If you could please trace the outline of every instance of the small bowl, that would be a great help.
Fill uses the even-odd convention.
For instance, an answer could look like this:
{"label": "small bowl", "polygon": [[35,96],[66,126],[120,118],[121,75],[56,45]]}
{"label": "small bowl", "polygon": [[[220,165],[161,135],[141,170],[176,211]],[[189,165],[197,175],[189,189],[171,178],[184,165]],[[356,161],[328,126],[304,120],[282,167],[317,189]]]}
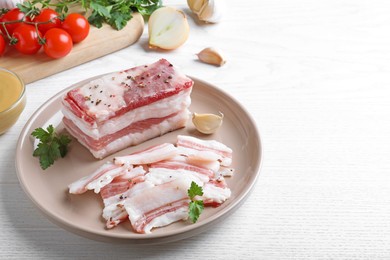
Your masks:
{"label": "small bowl", "polygon": [[13,126],[21,114],[25,107],[26,103],[25,85],[20,77],[13,72],[3,68],[0,68],[0,135],[6,132],[9,128]]}

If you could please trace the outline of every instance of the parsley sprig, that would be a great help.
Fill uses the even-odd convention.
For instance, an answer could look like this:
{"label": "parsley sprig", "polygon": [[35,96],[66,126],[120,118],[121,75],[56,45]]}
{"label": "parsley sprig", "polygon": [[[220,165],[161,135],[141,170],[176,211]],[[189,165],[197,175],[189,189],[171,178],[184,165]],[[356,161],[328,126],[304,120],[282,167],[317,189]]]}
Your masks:
{"label": "parsley sprig", "polygon": [[148,16],[152,14],[152,12],[162,6],[162,0],[59,0],[55,1],[51,0],[31,0],[23,4],[30,7],[38,4],[43,7],[50,7],[55,9],[58,13],[63,14],[68,12],[71,6],[78,5],[82,7],[89,15],[88,19],[89,23],[99,28],[105,23],[109,24],[115,29],[120,30],[125,27],[127,23],[132,17],[132,12],[138,12],[144,16]]}
{"label": "parsley sprig", "polygon": [[188,195],[191,200],[190,204],[189,205],[189,216],[190,220],[194,223],[196,223],[198,219],[204,208],[204,205],[203,200],[195,200],[196,195],[201,196],[203,195],[203,191],[202,187],[198,185],[193,181],[192,180],[190,188],[188,190]]}
{"label": "parsley sprig", "polygon": [[61,157],[62,158],[67,154],[68,150],[68,145],[71,141],[70,137],[64,134],[58,135],[55,131],[54,125],[49,125],[46,129],[40,128],[35,129],[31,134],[33,136],[40,140],[40,141],[36,149],[34,150],[33,155],[35,157],[39,157],[40,166],[44,170],[50,166],[54,164],[54,161]]}

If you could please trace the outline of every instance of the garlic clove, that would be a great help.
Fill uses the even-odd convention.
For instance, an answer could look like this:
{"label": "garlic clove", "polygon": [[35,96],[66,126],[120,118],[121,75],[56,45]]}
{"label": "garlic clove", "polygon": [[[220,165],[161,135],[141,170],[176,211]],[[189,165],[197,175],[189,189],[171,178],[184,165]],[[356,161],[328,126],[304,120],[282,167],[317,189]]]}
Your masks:
{"label": "garlic clove", "polygon": [[163,49],[170,50],[175,49],[182,45],[188,39],[189,33],[189,25],[185,14],[181,11],[171,7],[162,7],[153,12],[148,21],[149,45],[151,48],[156,47]]}
{"label": "garlic clove", "polygon": [[191,11],[196,14],[199,14],[201,10],[204,6],[206,3],[207,5],[208,0],[187,0],[187,3]]}
{"label": "garlic clove", "polygon": [[1,0],[0,3],[0,9],[3,8],[8,9],[12,9],[18,6],[17,5],[17,4],[21,4],[25,1],[23,0]]}
{"label": "garlic clove", "polygon": [[204,134],[211,134],[217,131],[218,129],[222,124],[224,115],[220,111],[220,115],[210,114],[200,114],[194,113],[193,112],[192,121],[194,125],[198,131]]}
{"label": "garlic clove", "polygon": [[187,3],[192,12],[194,12],[198,17],[198,19],[207,23],[215,23],[219,22],[222,18],[223,15],[226,11],[226,7],[225,0],[187,0]]}
{"label": "garlic clove", "polygon": [[224,56],[221,51],[211,47],[209,47],[204,49],[200,52],[197,55],[200,61],[210,64],[220,66],[224,65],[226,62],[226,60]]}
{"label": "garlic clove", "polygon": [[221,21],[223,14],[225,11],[226,6],[225,5],[225,0],[208,0],[206,4],[203,7],[198,14],[198,16],[199,20],[210,23],[217,23]]}

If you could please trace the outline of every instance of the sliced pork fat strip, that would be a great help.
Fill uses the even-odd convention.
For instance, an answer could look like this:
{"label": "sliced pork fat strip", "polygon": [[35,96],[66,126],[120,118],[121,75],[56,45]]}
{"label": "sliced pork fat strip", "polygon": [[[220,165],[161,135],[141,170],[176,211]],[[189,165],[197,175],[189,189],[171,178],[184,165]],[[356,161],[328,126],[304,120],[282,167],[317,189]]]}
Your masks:
{"label": "sliced pork fat strip", "polygon": [[152,119],[147,121],[158,121],[163,120],[159,123],[155,124],[146,124],[149,126],[144,128],[144,122],[138,122],[129,126],[133,130],[122,136],[114,135],[107,136],[99,141],[95,141],[86,136],[82,133],[71,123],[69,125],[69,121],[65,117],[63,121],[69,133],[74,136],[78,136],[78,141],[86,147],[89,147],[90,152],[97,158],[102,158],[117,151],[121,150],[129,146],[137,145],[138,144],[167,132],[175,130],[184,126],[188,119],[188,114],[185,112],[166,119]]}
{"label": "sliced pork fat strip", "polygon": [[127,167],[123,166],[118,166],[111,162],[107,162],[104,164],[91,174],[80,179],[72,183],[68,187],[69,189],[69,193],[76,194],[81,194],[89,190],[94,190],[95,193],[99,193],[102,188],[109,183],[116,177],[123,174],[127,172]]}
{"label": "sliced pork fat strip", "polygon": [[179,178],[179,179],[146,189],[140,193],[126,200],[124,205],[129,216],[130,221],[135,231],[139,233],[151,233],[152,228],[165,226],[177,221],[187,219],[188,215],[188,207],[190,200],[187,193],[191,183],[191,180],[186,178]]}
{"label": "sliced pork fat strip", "polygon": [[230,166],[232,161],[232,149],[224,144],[214,140],[204,140],[189,136],[178,135],[177,140],[177,146],[179,150],[180,154],[185,155],[190,158],[194,161],[214,161],[218,160],[222,166]]}
{"label": "sliced pork fat strip", "polygon": [[146,189],[150,188],[154,186],[152,183],[145,181],[136,184],[131,187],[126,191],[122,193],[113,196],[104,200],[103,218],[106,219],[106,228],[112,228],[116,226],[122,222],[128,219],[128,214],[124,207],[125,202],[130,198],[136,195],[142,193]]}
{"label": "sliced pork fat strip", "polygon": [[148,164],[175,157],[178,153],[177,148],[173,144],[167,143],[163,143],[163,144],[151,147],[143,151],[130,154],[131,155],[115,157],[114,160],[115,164],[120,165],[133,165]]}
{"label": "sliced pork fat strip", "polygon": [[100,192],[102,199],[106,199],[125,192],[136,184],[144,181],[146,172],[142,166],[138,166],[133,168],[126,173],[122,175],[117,176],[112,182],[102,187]]}

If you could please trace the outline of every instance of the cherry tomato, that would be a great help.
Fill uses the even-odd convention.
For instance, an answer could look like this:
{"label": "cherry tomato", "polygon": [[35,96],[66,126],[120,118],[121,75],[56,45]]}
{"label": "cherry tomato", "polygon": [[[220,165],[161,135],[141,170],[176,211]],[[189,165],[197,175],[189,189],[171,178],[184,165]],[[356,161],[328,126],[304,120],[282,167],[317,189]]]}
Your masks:
{"label": "cherry tomato", "polygon": [[34,26],[26,24],[21,24],[15,29],[13,33],[13,37],[17,39],[17,43],[13,46],[21,53],[26,54],[34,54],[38,52],[41,47],[41,44],[39,43],[38,32],[41,37],[41,33],[39,31],[37,32],[36,28]]}
{"label": "cherry tomato", "polygon": [[[6,22],[22,20],[24,17],[26,15],[17,8],[14,8],[9,11],[2,16],[1,19],[2,22]],[[12,23],[10,24],[6,24],[5,26],[9,34],[12,35],[13,31],[22,23]],[[0,28],[3,34],[6,35],[6,33],[3,27],[4,26],[0,26],[2,28]]]}
{"label": "cherry tomato", "polygon": [[46,42],[44,46],[44,51],[49,57],[54,58],[60,58],[66,56],[72,50],[73,44],[71,36],[64,30],[62,29],[57,28],[53,28],[49,30],[48,30],[45,35]]}
{"label": "cherry tomato", "polygon": [[65,19],[62,24],[62,28],[68,32],[71,36],[74,44],[82,41],[83,40],[88,36],[89,32],[90,26],[86,18],[83,16],[77,13],[70,13]]}
{"label": "cherry tomato", "polygon": [[4,38],[1,34],[0,36],[0,57],[3,53],[4,54],[6,46],[6,43]]}
{"label": "cherry tomato", "polygon": [[49,29],[54,28],[60,28],[61,26],[61,20],[57,17],[59,17],[59,14],[55,11],[49,8],[45,8],[40,11],[40,14],[36,16],[33,20],[33,22],[35,22],[39,23],[43,22],[43,23],[38,25],[38,28],[40,32],[44,35]]}

